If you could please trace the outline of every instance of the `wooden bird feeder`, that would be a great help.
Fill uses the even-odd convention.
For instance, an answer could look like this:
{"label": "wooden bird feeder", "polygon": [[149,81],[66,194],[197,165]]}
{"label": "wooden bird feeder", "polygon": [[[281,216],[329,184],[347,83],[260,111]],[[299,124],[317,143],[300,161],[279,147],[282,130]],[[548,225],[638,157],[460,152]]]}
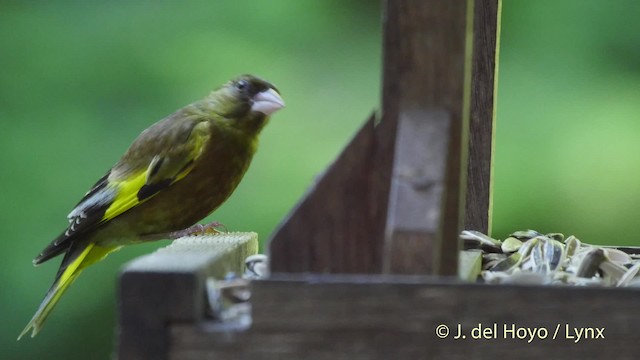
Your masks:
{"label": "wooden bird feeder", "polygon": [[[617,289],[473,284],[458,280],[460,248],[458,236],[463,228],[489,233],[491,209],[491,175],[501,0],[387,0],[384,6],[382,110],[369,118],[339,156],[270,237],[268,248],[272,276],[251,283],[251,324],[218,323],[207,317],[206,278],[223,276],[228,271],[242,272],[244,256],[256,252],[256,234],[239,234],[222,245],[214,241],[169,248],[133,261],[123,272],[119,287],[119,342],[117,352],[119,359],[369,359],[570,358],[636,358],[640,346],[637,326],[640,322],[640,293],[632,289]],[[604,339],[584,339],[578,343],[564,335],[565,326],[604,329]],[[455,339],[459,326],[466,335],[479,327],[485,339]],[[547,338],[521,339],[522,331],[545,328]],[[551,339],[556,326],[562,329],[562,338]],[[450,330],[449,336],[439,337],[442,324]],[[464,259],[460,270],[477,259]]]}

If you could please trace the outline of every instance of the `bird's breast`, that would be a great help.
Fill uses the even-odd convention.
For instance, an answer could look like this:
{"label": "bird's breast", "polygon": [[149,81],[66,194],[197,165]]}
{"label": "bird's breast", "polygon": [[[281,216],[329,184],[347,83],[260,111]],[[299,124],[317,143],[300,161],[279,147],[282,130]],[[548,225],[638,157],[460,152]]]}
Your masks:
{"label": "bird's breast", "polygon": [[114,232],[126,232],[135,230],[136,235],[146,235],[167,233],[184,229],[198,222],[215,210],[229,197],[238,185],[248,168],[256,148],[256,139],[231,138],[227,139],[216,139],[212,138],[207,145],[189,173],[183,178],[143,203],[123,214],[113,221]]}

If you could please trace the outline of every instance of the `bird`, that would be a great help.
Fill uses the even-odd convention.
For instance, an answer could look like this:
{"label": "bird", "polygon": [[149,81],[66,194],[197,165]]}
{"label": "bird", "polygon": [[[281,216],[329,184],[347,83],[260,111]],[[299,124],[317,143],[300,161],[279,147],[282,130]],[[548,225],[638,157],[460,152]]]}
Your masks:
{"label": "bird", "polygon": [[279,91],[272,83],[252,75],[241,75],[224,84],[199,101],[187,105],[142,131],[112,168],[95,183],[68,215],[68,225],[65,231],[52,241],[33,261],[35,266],[63,254],[59,269],[52,284],[36,312],[19,336],[18,341],[31,330],[31,337],[37,335],[49,315],[63,294],[85,268],[103,259],[109,254],[127,245],[163,239],[173,239],[192,234],[201,234],[216,227],[217,223],[202,225],[197,223],[215,210],[228,199],[240,182],[248,168],[258,145],[258,136],[272,114],[285,106]]}

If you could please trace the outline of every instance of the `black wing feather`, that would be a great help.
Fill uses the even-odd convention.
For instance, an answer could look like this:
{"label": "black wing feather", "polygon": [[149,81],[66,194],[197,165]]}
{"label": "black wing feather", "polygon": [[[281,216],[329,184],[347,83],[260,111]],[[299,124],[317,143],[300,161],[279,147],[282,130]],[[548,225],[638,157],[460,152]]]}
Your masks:
{"label": "black wing feather", "polygon": [[[69,217],[70,223],[66,230],[51,242],[33,261],[33,265],[38,265],[68,250],[73,242],[73,239],[98,225],[111,203],[112,202],[97,202],[92,205],[84,207],[77,215]],[[108,172],[92,187],[78,203],[76,206],[77,209],[82,204],[97,195],[102,191],[105,191],[108,183],[108,179],[110,172]]]}

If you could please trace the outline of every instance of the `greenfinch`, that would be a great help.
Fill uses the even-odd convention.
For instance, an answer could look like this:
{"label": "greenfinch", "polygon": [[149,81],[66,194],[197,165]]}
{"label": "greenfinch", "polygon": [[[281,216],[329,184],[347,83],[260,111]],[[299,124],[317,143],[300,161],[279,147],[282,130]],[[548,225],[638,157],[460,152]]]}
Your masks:
{"label": "greenfinch", "polygon": [[204,230],[202,226],[194,225],[219,207],[232,193],[243,177],[257,148],[259,133],[267,123],[271,114],[285,106],[276,86],[255,76],[243,75],[223,85],[201,100],[182,108],[143,131],[135,140],[119,161],[88,191],[68,216],[69,225],[65,231],[51,242],[33,261],[36,266],[58,255],[65,254],[53,283],[35,314],[17,339],[32,330],[32,338],[40,331],[46,319],[64,292],[86,267],[101,260],[110,253],[125,245],[167,238],[171,239]]}

